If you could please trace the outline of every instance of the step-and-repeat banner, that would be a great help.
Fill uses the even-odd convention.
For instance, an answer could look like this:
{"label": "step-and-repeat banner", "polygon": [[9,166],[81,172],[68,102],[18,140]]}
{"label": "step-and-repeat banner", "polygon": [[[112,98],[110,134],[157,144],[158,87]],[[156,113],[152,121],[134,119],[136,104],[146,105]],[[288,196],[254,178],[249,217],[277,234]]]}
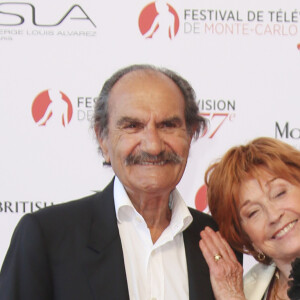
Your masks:
{"label": "step-and-repeat banner", "polygon": [[184,76],[194,87],[201,113],[210,121],[209,129],[199,140],[193,143],[188,164],[179,188],[188,205],[207,212],[203,176],[208,165],[223,154],[231,146],[242,143],[259,136],[269,136],[285,141],[300,149],[299,92],[300,48],[300,6],[297,0],[284,1],[274,0],[263,1],[179,0],[80,1],[66,0],[31,0],[27,2],[10,1],[0,2],[0,128],[1,153],[0,158],[0,266],[7,250],[13,230],[22,215],[52,205],[79,198],[102,189],[111,180],[113,173],[110,168],[104,168],[90,124],[94,102],[105,80],[115,71],[130,64],[142,63],[153,64],[169,68]]}

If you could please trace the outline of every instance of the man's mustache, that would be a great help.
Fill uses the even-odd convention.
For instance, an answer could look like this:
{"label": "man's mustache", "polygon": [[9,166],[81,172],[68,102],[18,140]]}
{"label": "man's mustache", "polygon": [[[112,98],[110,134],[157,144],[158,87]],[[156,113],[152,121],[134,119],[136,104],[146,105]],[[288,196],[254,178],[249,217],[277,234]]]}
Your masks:
{"label": "man's mustache", "polygon": [[174,164],[178,164],[182,162],[183,160],[184,159],[174,152],[170,151],[163,151],[157,155],[153,155],[143,151],[140,152],[136,154],[131,154],[127,157],[125,161],[126,165],[145,164],[143,165],[156,164],[161,165],[169,163]]}

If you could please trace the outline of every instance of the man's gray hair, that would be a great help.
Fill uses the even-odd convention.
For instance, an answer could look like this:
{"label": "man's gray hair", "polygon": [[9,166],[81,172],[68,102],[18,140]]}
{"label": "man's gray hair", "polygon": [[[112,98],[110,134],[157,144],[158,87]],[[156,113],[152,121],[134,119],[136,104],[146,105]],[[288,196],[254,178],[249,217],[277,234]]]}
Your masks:
{"label": "man's gray hair", "polygon": [[104,84],[95,104],[94,113],[92,121],[92,124],[96,131],[97,137],[106,137],[108,133],[108,122],[109,118],[108,107],[108,101],[109,95],[114,85],[125,75],[131,72],[139,70],[143,70],[147,71],[150,70],[164,74],[176,84],[183,94],[185,102],[185,119],[188,133],[196,139],[199,137],[200,132],[206,128],[206,120],[200,115],[198,106],[196,102],[196,97],[195,92],[191,85],[183,78],[176,73],[168,69],[145,64],[140,64],[138,65],[132,65],[119,70],[110,77]]}

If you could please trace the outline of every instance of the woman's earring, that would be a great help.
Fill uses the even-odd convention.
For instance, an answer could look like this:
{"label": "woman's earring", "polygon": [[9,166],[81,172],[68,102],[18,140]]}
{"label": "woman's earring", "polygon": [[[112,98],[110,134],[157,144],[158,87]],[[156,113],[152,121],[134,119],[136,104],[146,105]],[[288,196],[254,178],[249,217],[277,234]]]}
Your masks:
{"label": "woman's earring", "polygon": [[259,252],[257,256],[257,257],[260,262],[264,261],[266,257],[264,253],[263,252]]}

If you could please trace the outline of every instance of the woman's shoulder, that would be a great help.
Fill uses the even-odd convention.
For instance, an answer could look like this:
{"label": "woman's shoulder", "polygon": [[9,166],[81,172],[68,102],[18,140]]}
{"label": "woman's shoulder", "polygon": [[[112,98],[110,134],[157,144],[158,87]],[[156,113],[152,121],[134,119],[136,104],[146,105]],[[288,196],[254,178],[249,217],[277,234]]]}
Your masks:
{"label": "woman's shoulder", "polygon": [[244,277],[244,292],[247,300],[253,300],[262,299],[262,298],[270,283],[276,268],[275,264],[268,265],[260,264],[262,263],[257,263],[248,271]]}

